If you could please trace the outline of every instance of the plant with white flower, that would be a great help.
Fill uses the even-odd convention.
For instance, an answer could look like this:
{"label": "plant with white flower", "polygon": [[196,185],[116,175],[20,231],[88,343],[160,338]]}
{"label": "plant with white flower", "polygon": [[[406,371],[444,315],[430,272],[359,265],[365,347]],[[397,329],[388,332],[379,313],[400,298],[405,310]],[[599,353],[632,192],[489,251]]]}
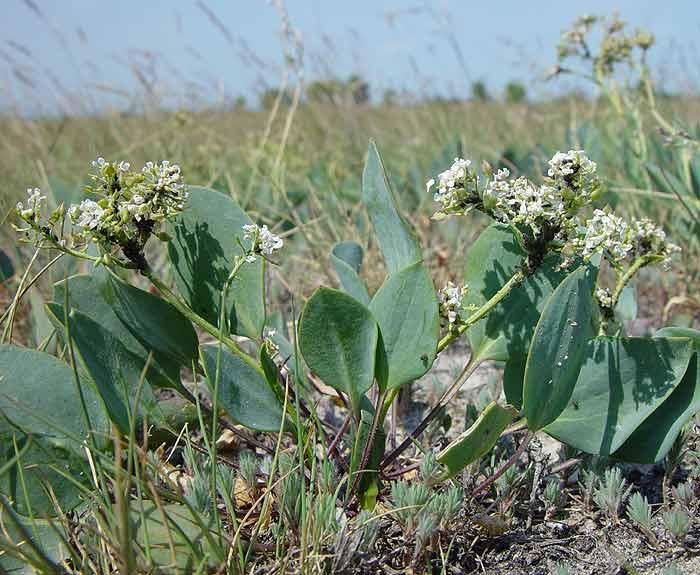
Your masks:
{"label": "plant with white flower", "polygon": [[451,166],[437,176],[437,180],[431,179],[426,183],[426,188],[429,194],[437,182],[437,188],[433,193],[434,200],[442,205],[441,210],[434,215],[435,220],[450,215],[464,215],[474,207],[478,207],[481,202],[478,191],[479,178],[475,171],[470,169],[471,161],[463,158],[455,158]]}
{"label": "plant with white flower", "polygon": [[617,265],[627,257],[633,246],[630,241],[629,226],[622,218],[613,214],[597,208],[591,218],[586,221],[578,236],[572,239],[571,244],[574,250],[585,259],[589,259],[593,254],[602,253],[613,265]]}
{"label": "plant with white flower", "polygon": [[673,256],[682,250],[679,246],[667,240],[666,234],[663,229],[648,218],[643,218],[633,222],[631,226],[631,239],[633,247],[632,251],[636,257],[650,256],[657,258],[665,265],[669,264]]}
{"label": "plant with white flower", "polygon": [[460,315],[462,311],[463,300],[468,291],[468,286],[458,286],[450,281],[438,292],[439,310],[440,316],[447,320],[448,329],[455,327],[460,321]]}
{"label": "plant with white flower", "polygon": [[188,196],[179,166],[166,160],[158,164],[149,161],[140,172],[132,172],[128,161],[110,162],[100,157],[91,164],[96,171],[90,175],[93,184],[85,188],[86,192],[93,195],[94,199],[86,199],[70,208],[69,213],[71,220],[77,229],[77,236],[81,236],[85,242],[94,241],[107,253],[118,247],[127,259],[126,264],[142,269],[147,265],[143,253],[147,241],[154,235],[162,239],[167,239],[161,231],[161,225],[179,214],[183,209]]}
{"label": "plant with white flower", "polygon": [[[151,236],[168,239],[161,229],[162,224],[176,216],[183,210],[188,194],[182,178],[180,167],[167,161],[158,165],[150,162],[139,172],[132,172],[128,161],[110,162],[99,156],[92,164],[94,171],[90,174],[91,184],[83,189],[91,196],[70,207],[67,212],[72,228],[68,234],[64,223],[66,211],[61,204],[47,217],[42,213],[45,199],[38,188],[29,188],[27,202],[17,204],[16,214],[25,225],[16,229],[32,237],[37,244],[71,253],[79,257],[90,242],[97,244],[104,256],[120,266],[144,270],[148,268],[144,253],[145,245]],[[124,258],[114,257],[119,249]]]}
{"label": "plant with white flower", "polygon": [[14,213],[18,222],[13,222],[13,226],[16,231],[24,235],[24,241],[31,242],[38,246],[48,244],[57,245],[65,241],[62,237],[62,232],[56,232],[57,229],[63,230],[58,224],[64,220],[65,212],[62,205],[49,212],[46,201],[47,197],[43,195],[40,188],[27,188],[27,199],[23,202],[17,202]]}
{"label": "plant with white flower", "polygon": [[600,181],[597,174],[597,166],[595,162],[591,161],[583,150],[570,150],[566,152],[557,152],[548,163],[549,167],[547,174],[552,184],[557,190],[562,199],[566,210],[577,210],[596,198],[601,188]]}
{"label": "plant with white flower", "polygon": [[604,287],[597,287],[595,291],[595,296],[601,309],[605,311],[609,314],[612,313],[613,303],[613,296],[611,292],[608,288]]}
{"label": "plant with white flower", "polygon": [[41,205],[47,197],[42,195],[40,188],[27,188],[27,198],[26,203],[19,202],[16,206],[16,210],[21,218],[26,221],[38,222],[41,217]]}
{"label": "plant with white flower", "polygon": [[242,227],[244,234],[244,240],[250,241],[250,246],[246,256],[246,261],[253,263],[256,259],[256,255],[261,255],[265,257],[271,256],[275,252],[283,247],[283,240],[268,229],[267,225],[258,226],[257,224],[247,224]]}
{"label": "plant with white flower", "polygon": [[[580,150],[572,150],[565,153],[559,152],[550,160],[548,174],[544,184],[538,185],[524,177],[510,179],[510,171],[504,168],[494,171],[488,164],[484,164],[485,185],[480,186],[479,176],[468,169],[470,164],[467,160],[456,161],[451,168],[438,176],[439,186],[434,198],[443,205],[437,216],[442,217],[449,214],[463,215],[474,207],[499,222],[516,227],[523,236],[523,243],[530,256],[528,266],[531,271],[538,266],[547,251],[562,249],[577,226],[577,215],[580,209],[591,203],[600,190],[600,184],[596,171],[596,165]],[[432,179],[427,186],[429,191],[434,184]]]}
{"label": "plant with white flower", "polygon": [[[558,57],[560,64],[574,59],[591,62],[595,76],[595,81],[601,83],[613,74],[615,68],[621,64],[637,67],[644,64],[646,53],[654,43],[654,35],[642,30],[636,30],[632,33],[627,32],[625,22],[615,15],[608,19],[598,16],[585,15],[576,19],[570,28],[562,33],[558,49]],[[597,26],[601,36],[599,47],[597,51],[592,48],[590,43],[591,37]],[[559,72],[574,73],[574,70],[559,66]]]}

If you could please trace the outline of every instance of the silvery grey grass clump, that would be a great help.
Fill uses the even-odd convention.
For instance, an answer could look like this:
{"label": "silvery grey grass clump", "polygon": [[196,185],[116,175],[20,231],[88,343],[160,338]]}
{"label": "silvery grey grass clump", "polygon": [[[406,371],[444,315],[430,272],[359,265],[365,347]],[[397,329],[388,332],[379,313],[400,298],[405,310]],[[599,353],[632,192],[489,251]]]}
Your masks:
{"label": "silvery grey grass clump", "polygon": [[682,508],[679,505],[662,513],[662,519],[665,527],[674,540],[680,544],[684,542],[686,536],[692,524],[691,516]]}
{"label": "silvery grey grass clump", "polygon": [[603,478],[598,487],[593,490],[593,499],[597,505],[612,522],[619,522],[619,510],[629,495],[632,487],[623,476],[621,470],[615,467],[605,470]]}
{"label": "silvery grey grass clump", "polygon": [[656,543],[656,537],[653,531],[652,516],[652,509],[646,497],[635,491],[628,500],[626,511],[629,518],[650,541],[654,544]]}

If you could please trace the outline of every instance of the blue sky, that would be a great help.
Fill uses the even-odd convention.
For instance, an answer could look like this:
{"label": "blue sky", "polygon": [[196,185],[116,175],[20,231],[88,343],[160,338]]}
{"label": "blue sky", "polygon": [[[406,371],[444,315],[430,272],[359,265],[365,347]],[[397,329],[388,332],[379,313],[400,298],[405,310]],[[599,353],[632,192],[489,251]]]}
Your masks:
{"label": "blue sky", "polygon": [[[126,108],[134,94],[143,93],[145,85],[171,105],[182,105],[193,100],[215,102],[242,94],[253,102],[263,86],[278,84],[284,55],[280,19],[274,7],[264,0],[101,1],[97,0],[4,0],[0,34],[0,108],[16,106],[22,110],[47,111],[75,108],[90,112],[108,104]],[[291,23],[300,32],[305,52],[305,73],[308,79],[325,75],[330,71],[342,76],[357,72],[369,80],[375,96],[387,88],[448,95],[465,95],[472,80],[482,79],[496,92],[511,78],[527,82],[533,92],[552,88],[533,83],[553,61],[559,32],[581,13],[612,13],[616,8],[631,25],[649,28],[658,38],[653,65],[665,72],[661,79],[674,89],[695,86],[700,68],[696,39],[700,37],[700,3],[696,0],[597,0],[593,1],[509,0],[474,1],[466,0],[286,0]]]}

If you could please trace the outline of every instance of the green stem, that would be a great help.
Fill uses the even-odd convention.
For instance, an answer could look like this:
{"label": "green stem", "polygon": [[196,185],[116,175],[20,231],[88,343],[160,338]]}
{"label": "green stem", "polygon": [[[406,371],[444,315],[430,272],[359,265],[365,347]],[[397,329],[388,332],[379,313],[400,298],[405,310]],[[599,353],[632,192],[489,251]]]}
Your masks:
{"label": "green stem", "polygon": [[172,305],[193,323],[220,341],[235,353],[247,357],[242,351],[238,345],[231,337],[226,335],[218,328],[194,312],[162,281],[149,270],[142,271],[144,276],[148,278],[161,293],[164,299]]}
{"label": "green stem", "polygon": [[440,341],[437,349],[438,353],[442,351],[451,343],[476,323],[482,319],[516,287],[525,280],[527,274],[522,270],[518,270],[487,302],[464,321],[458,328],[444,336]]}
{"label": "green stem", "polygon": [[612,295],[612,309],[615,309],[622,291],[637,272],[643,267],[649,264],[663,259],[661,256],[649,254],[647,255],[639,256],[619,279]]}
{"label": "green stem", "polygon": [[[364,471],[368,463],[373,447],[375,437],[380,425],[382,425],[386,414],[384,407],[386,397],[391,391],[385,390],[379,394],[377,401],[377,405],[363,450],[358,468],[355,471],[356,475],[353,481],[352,486],[348,493],[352,494],[358,488]],[[362,423],[361,417],[360,417],[357,434],[358,440],[361,436],[360,430]]]}

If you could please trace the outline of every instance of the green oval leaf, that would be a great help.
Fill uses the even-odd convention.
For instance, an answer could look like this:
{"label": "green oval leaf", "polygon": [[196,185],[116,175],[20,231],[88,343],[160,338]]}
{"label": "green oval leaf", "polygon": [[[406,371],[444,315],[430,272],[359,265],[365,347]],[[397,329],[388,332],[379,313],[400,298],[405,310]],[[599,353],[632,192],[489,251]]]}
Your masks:
{"label": "green oval leaf", "polygon": [[617,451],[641,424],[666,401],[679,384],[687,369],[692,351],[691,343],[686,339],[672,338],[627,338],[597,337],[588,343],[576,385],[566,408],[557,419],[546,427],[545,431],[559,440],[589,453],[604,455],[610,455]]}
{"label": "green oval leaf", "polygon": [[437,461],[447,468],[447,473],[440,478],[443,480],[448,479],[461,471],[467,466],[480,459],[490,451],[496,443],[501,434],[517,415],[517,411],[509,406],[502,406],[492,401],[478,417],[474,424],[451,443],[437,455]]}
{"label": "green oval leaf", "polygon": [[[8,509],[5,513],[0,509],[0,523],[3,527],[4,543],[8,544],[16,550],[21,551],[24,557],[34,561],[38,561],[37,553],[28,543],[24,533],[29,535],[34,547],[38,548],[43,557],[55,563],[59,563],[70,555],[62,540],[65,530],[61,522],[36,518],[32,519],[19,515]],[[35,575],[37,571],[28,561],[0,552],[0,572],[12,575]],[[61,572],[60,567],[57,567],[56,572]]]}
{"label": "green oval leaf", "polygon": [[169,303],[157,296],[111,277],[109,283],[112,296],[111,302],[115,313],[133,336],[148,350],[152,350],[182,365],[189,367],[198,357],[198,341],[196,333],[190,321]]}
{"label": "green oval leaf", "polygon": [[663,459],[669,451],[683,428],[688,422],[700,409],[700,376],[698,370],[698,356],[696,352],[692,357],[685,373],[680,383],[667,399],[649,416],[642,423],[613,455],[615,458],[630,462],[641,463],[654,463]]}
{"label": "green oval leaf", "polygon": [[356,414],[359,415],[360,402],[363,395],[373,383],[379,334],[377,322],[369,310],[352,297],[342,292],[326,288],[318,288],[306,303],[301,316],[299,328],[299,341],[302,354],[309,368],[314,372],[328,385],[347,394]]}
{"label": "green oval leaf", "polygon": [[527,359],[523,385],[523,410],[530,429],[537,430],[554,421],[566,407],[577,380],[579,370],[585,356],[587,343],[593,336],[592,318],[594,311],[592,294],[597,278],[597,267],[587,263],[570,274],[554,291],[547,302],[535,330]]}
{"label": "green oval leaf", "polygon": [[[215,325],[219,323],[220,295],[236,258],[244,253],[238,241],[243,241],[243,225],[254,223],[231,197],[211,189],[190,185],[188,204],[174,224],[171,233],[173,238],[168,247],[169,256],[174,270],[174,277],[177,288],[195,312]],[[264,260],[259,257],[252,263],[246,263],[238,273],[229,290],[229,298],[226,304],[233,332],[256,339],[261,336],[265,318],[264,287]]]}
{"label": "green oval leaf", "polygon": [[363,304],[368,306],[370,298],[365,285],[359,276],[359,273],[363,258],[363,251],[361,246],[355,242],[351,241],[336,243],[331,252],[330,259],[343,290]]}
{"label": "green oval leaf", "polygon": [[523,383],[527,358],[528,357],[519,355],[509,358],[505,364],[503,374],[503,389],[507,402],[518,409],[522,409],[522,397]]}
{"label": "green oval leaf", "polygon": [[221,550],[213,525],[206,524],[212,522],[203,515],[197,515],[185,505],[174,504],[158,505],[147,501],[142,503],[132,502],[130,515],[133,526],[134,542],[148,552],[152,567],[158,567],[157,571],[163,571],[179,573],[195,573],[204,572],[220,563],[222,559],[219,555]]}
{"label": "green oval leaf", "polygon": [[0,284],[3,283],[9,279],[14,276],[15,272],[14,266],[11,260],[4,250],[0,250]]}
{"label": "green oval leaf", "polygon": [[46,353],[11,345],[0,345],[0,432],[7,432],[18,427],[25,432],[43,436],[44,441],[59,447],[82,451],[82,443],[92,432],[94,439],[101,443],[103,434],[109,433],[109,420],[99,396],[89,382],[83,382],[83,395],[88,412],[90,426],[84,417],[79,394],[72,369],[65,363]]}
{"label": "green oval leaf", "polygon": [[[692,357],[682,380],[666,401],[649,416],[614,454],[615,458],[638,463],[653,463],[663,459],[686,424],[700,409],[700,376],[697,352]],[[689,328],[667,327],[657,331],[654,337],[686,337],[690,339],[696,352],[700,349],[700,331]]]}
{"label": "green oval leaf", "polygon": [[[476,357],[501,361],[517,355],[526,358],[533,331],[547,299],[554,289],[566,276],[568,272],[557,269],[562,260],[557,256],[549,256],[532,276],[527,278],[490,312],[487,317],[470,328],[467,333],[471,348]],[[483,231],[469,250],[466,257],[464,279],[469,288],[463,306],[481,306],[500,290],[503,285],[521,268],[527,254],[520,245],[511,229],[500,224],[493,224]]]}
{"label": "green oval leaf", "polygon": [[691,328],[670,326],[658,330],[653,337],[663,337],[667,338],[676,337],[681,337],[688,338],[692,341],[693,345],[696,349],[700,350],[700,331]]}
{"label": "green oval leaf", "polygon": [[389,273],[398,271],[422,259],[422,251],[414,234],[399,212],[385,169],[374,141],[370,140],[363,174],[362,185],[363,200],[373,227]]}
{"label": "green oval leaf", "polygon": [[[110,417],[123,433],[128,433],[132,416],[137,420],[147,414],[157,415],[156,401],[149,383],[144,381],[141,389],[139,406],[134,404],[137,389],[141,386],[142,374],[147,360],[132,353],[113,334],[96,321],[74,308],[69,314],[70,334],[76,353],[86,371],[94,383],[106,407]],[[47,309],[56,326],[63,332],[65,319],[63,308],[57,304],[48,304]]]}
{"label": "green oval leaf", "polygon": [[397,388],[420,377],[430,369],[436,357],[439,334],[439,306],[431,278],[421,263],[416,263],[396,273],[391,274],[374,296],[369,307],[379,325],[388,363],[388,388]]}
{"label": "green oval leaf", "polygon": [[60,513],[49,493],[55,497],[63,512],[74,508],[81,503],[81,491],[79,484],[89,484],[91,476],[87,461],[77,455],[75,451],[64,448],[57,444],[55,436],[44,436],[40,434],[26,434],[18,430],[0,430],[0,468],[8,468],[0,477],[0,496],[6,496],[18,513],[28,516],[53,517]]}
{"label": "green oval leaf", "polygon": [[268,383],[262,369],[246,356],[235,354],[225,348],[220,349],[218,345],[208,345],[200,348],[208,384],[213,391],[217,376],[218,365],[218,402],[233,420],[251,429],[259,431],[279,431],[282,422],[283,410],[282,405]]}
{"label": "green oval leaf", "polygon": [[159,387],[172,387],[176,389],[181,389],[180,374],[180,363],[160,353],[157,349],[147,350],[120,319],[115,312],[112,303],[115,298],[107,278],[103,273],[95,273],[88,275],[82,274],[76,275],[54,284],[54,298],[56,305],[61,306],[60,314],[57,319],[61,325],[63,321],[63,314],[62,307],[65,301],[65,290],[68,289],[68,301],[71,309],[76,309],[88,316],[114,335],[128,351],[140,358],[145,363],[150,351],[153,351],[152,367],[149,371],[149,382],[153,385]]}

